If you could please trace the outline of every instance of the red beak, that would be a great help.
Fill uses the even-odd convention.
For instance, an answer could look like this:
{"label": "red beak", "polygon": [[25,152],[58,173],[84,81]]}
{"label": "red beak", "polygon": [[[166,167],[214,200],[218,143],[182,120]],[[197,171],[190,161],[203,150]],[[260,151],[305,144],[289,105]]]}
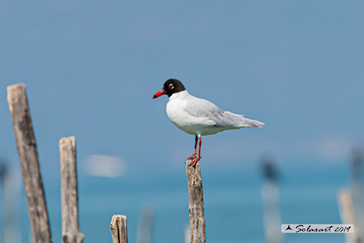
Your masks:
{"label": "red beak", "polygon": [[156,93],[153,97],[153,99],[154,99],[167,93],[167,92],[162,89],[162,90]]}

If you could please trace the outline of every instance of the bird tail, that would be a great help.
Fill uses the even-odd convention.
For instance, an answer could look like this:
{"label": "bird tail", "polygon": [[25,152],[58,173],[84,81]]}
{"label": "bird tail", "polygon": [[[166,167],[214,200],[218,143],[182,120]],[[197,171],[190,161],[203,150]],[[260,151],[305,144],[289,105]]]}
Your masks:
{"label": "bird tail", "polygon": [[242,115],[235,114],[228,111],[225,111],[225,114],[227,114],[233,122],[235,128],[244,128],[253,127],[257,127],[261,128],[265,124],[259,121],[251,119],[246,118]]}
{"label": "bird tail", "polygon": [[262,128],[263,125],[266,125],[264,123],[259,121],[246,118],[243,118],[245,123],[244,127],[255,127]]}

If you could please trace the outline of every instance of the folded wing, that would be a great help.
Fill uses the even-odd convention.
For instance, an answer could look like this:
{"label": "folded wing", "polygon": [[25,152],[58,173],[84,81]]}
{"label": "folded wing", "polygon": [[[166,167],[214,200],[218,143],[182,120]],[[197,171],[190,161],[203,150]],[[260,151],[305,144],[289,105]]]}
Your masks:
{"label": "folded wing", "polygon": [[185,111],[191,116],[201,119],[201,123],[204,125],[209,126],[223,127],[224,128],[230,129],[246,127],[261,127],[264,123],[255,120],[244,118],[243,115],[239,115],[228,111],[224,111],[210,101],[192,96],[194,100],[193,102],[188,102],[185,107]]}

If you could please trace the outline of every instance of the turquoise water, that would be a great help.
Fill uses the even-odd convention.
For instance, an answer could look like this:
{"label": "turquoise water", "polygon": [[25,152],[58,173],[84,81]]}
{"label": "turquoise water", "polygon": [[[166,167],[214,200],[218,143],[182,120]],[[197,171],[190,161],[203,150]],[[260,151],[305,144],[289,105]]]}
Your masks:
{"label": "turquoise water", "polygon": [[[155,216],[153,236],[153,242],[160,243],[184,243],[184,228],[189,221],[188,210],[188,200],[185,171],[181,164],[181,170],[168,173],[154,173],[133,175],[128,174],[121,178],[113,179],[91,177],[80,174],[79,181],[80,227],[86,238],[84,242],[111,242],[109,224],[113,214],[123,214],[127,216],[129,243],[136,242],[136,234],[142,207],[148,205],[154,208]],[[240,242],[261,243],[266,242],[264,236],[261,194],[262,179],[257,165],[243,166],[239,168],[231,169],[221,167],[212,169],[202,164],[202,176],[204,193],[207,243],[235,243]],[[280,182],[280,203],[282,223],[303,224],[341,224],[336,198],[337,190],[349,184],[349,171],[345,163],[330,164],[326,163],[291,164],[287,163],[280,166],[282,174]],[[61,213],[59,180],[44,176],[44,181],[54,242],[60,242],[61,236]],[[344,234],[285,234],[285,242],[344,242]],[[23,195],[22,204],[22,221],[23,243],[28,242],[28,223],[25,199]]]}

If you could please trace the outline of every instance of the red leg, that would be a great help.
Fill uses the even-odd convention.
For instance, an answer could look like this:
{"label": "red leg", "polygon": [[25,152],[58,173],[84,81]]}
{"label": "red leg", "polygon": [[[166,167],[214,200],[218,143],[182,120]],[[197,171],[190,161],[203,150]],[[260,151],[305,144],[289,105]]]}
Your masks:
{"label": "red leg", "polygon": [[195,158],[197,153],[196,154],[196,149],[198,140],[198,136],[196,134],[195,139],[195,143],[193,155],[189,156],[186,160],[186,162],[189,160],[191,160]]}
{"label": "red leg", "polygon": [[[198,141],[199,145],[198,156],[197,158],[193,158],[189,164],[189,166],[195,166],[197,162],[201,159],[201,154],[200,156],[201,150],[201,146],[202,142],[201,137],[202,136],[198,135]],[[197,135],[196,137],[196,145],[197,143]],[[195,149],[196,151],[196,148]]]}

